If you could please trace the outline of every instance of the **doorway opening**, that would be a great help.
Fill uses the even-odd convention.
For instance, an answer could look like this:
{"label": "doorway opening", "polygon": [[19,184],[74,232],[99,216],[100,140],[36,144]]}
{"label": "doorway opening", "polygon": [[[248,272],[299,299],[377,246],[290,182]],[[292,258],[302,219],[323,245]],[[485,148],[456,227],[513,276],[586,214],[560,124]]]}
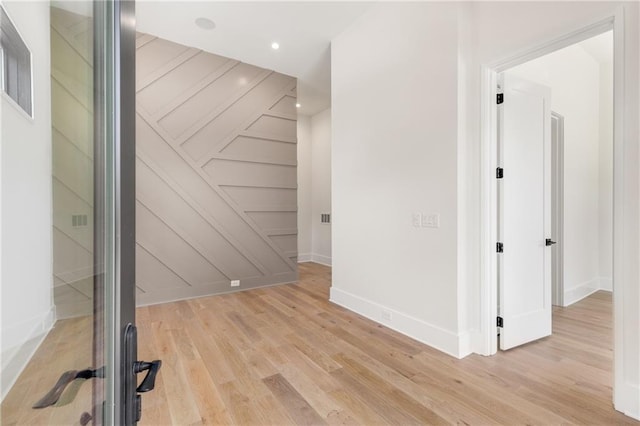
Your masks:
{"label": "doorway opening", "polygon": [[[616,290],[612,297],[614,354],[614,389],[623,387],[622,348],[622,315],[623,285],[615,283],[615,279],[622,276],[621,253],[624,231],[621,219],[623,202],[622,173],[624,141],[621,136],[623,127],[623,103],[624,91],[622,74],[623,64],[623,31],[621,15],[616,14],[584,28],[526,51],[520,52],[505,60],[488,65],[483,70],[483,118],[482,122],[483,146],[486,154],[483,160],[483,216],[482,224],[483,234],[483,273],[481,293],[483,302],[481,308],[483,322],[482,336],[485,354],[492,355],[498,351],[498,331],[503,335],[509,324],[506,318],[499,318],[496,322],[496,313],[505,311],[503,296],[498,290],[502,255],[496,247],[496,236],[501,236],[499,219],[503,213],[498,207],[500,192],[496,183],[496,171],[500,165],[498,159],[500,154],[498,120],[501,114],[498,95],[501,74],[520,65],[608,32],[613,32],[613,64],[612,81],[613,91],[611,161],[612,179],[611,188],[611,252],[614,259],[611,263],[611,288]],[[558,241],[551,237],[551,210],[543,217],[541,225],[545,234],[539,242],[541,251],[546,245]],[[540,274],[548,277],[551,283],[551,257],[547,246],[546,253],[540,255],[540,262],[546,269]],[[535,296],[547,298],[541,302],[551,315],[551,285],[547,291]],[[550,143],[551,135],[551,108],[549,108],[549,121],[545,129]],[[545,202],[550,203],[551,187],[551,177],[549,172],[549,199]],[[566,270],[563,274],[564,286],[568,289],[566,278]],[[584,235],[592,229],[581,229]],[[558,114],[565,115],[564,111],[556,110]],[[509,172],[505,168],[503,175],[508,176]],[[507,244],[502,244],[505,252],[508,248]],[[504,93],[503,98],[506,103],[508,98]],[[551,162],[551,154],[545,160]],[[501,319],[504,327],[498,327]],[[565,258],[562,264],[568,264]],[[564,201],[567,197],[565,188]],[[567,123],[565,116],[565,133]]]}
{"label": "doorway opening", "polygon": [[612,292],[612,246],[613,42],[612,31],[604,33],[508,69],[498,76],[504,101],[499,105],[498,124],[498,163],[506,177],[496,179],[499,212],[497,240],[506,248],[498,258],[498,315],[510,324],[499,337],[500,349],[508,349],[552,334],[552,306],[567,307],[599,291]]}

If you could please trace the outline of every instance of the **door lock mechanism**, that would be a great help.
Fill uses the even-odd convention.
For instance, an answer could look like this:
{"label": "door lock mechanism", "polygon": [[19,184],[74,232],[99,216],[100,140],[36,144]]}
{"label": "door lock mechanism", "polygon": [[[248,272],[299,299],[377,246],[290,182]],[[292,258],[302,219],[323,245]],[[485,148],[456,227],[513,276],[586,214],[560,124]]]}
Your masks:
{"label": "door lock mechanism", "polygon": [[558,242],[551,240],[553,239],[547,238],[545,242],[546,247],[547,246],[551,246],[557,243]]}
{"label": "door lock mechanism", "polygon": [[[156,360],[149,362],[137,360],[137,330],[136,326],[130,323],[125,330],[125,358],[124,385],[125,389],[124,400],[124,424],[129,425],[133,425],[140,421],[142,414],[142,399],[140,393],[148,392],[154,389],[156,378],[162,364],[161,360]],[[139,386],[136,387],[138,374],[147,370],[146,375]]]}

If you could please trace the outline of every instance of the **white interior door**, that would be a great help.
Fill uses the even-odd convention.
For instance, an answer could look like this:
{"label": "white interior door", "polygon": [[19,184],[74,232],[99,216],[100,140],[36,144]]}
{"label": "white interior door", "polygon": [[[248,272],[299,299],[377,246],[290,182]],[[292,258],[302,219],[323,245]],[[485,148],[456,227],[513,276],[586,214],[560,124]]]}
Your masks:
{"label": "white interior door", "polygon": [[500,333],[500,348],[504,350],[550,335],[552,330],[551,280],[551,247],[546,246],[546,238],[551,237],[551,92],[549,88],[526,81],[505,73],[503,83],[504,101],[501,105],[500,133],[499,150],[505,177],[498,179],[499,197],[499,241],[503,243],[503,253],[499,254],[499,313],[503,320],[503,326]]}

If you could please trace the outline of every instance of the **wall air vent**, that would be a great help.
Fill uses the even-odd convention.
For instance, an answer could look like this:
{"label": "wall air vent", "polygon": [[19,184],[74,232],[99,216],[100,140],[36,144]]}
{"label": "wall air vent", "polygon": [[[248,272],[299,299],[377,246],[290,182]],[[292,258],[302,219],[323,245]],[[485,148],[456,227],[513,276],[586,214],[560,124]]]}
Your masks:
{"label": "wall air vent", "polygon": [[72,215],[72,226],[75,227],[86,227],[88,224],[88,217],[85,213],[84,215]]}

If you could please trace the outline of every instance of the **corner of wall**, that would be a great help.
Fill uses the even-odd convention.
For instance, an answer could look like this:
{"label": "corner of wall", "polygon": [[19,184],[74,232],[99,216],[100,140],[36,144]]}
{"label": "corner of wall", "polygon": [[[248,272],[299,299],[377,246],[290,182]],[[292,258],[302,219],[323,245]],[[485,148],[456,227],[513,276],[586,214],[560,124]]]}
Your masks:
{"label": "corner of wall", "polygon": [[342,307],[359,314],[375,322],[385,326],[456,358],[463,358],[472,353],[471,348],[471,333],[455,333],[404,313],[334,287],[330,288],[330,301]]}
{"label": "corner of wall", "polygon": [[[0,401],[2,401],[12,387],[39,347],[53,327],[56,321],[56,308],[52,305],[49,311],[38,317],[32,318],[17,325],[9,329],[3,329],[1,339],[3,344],[1,349],[0,358],[2,363],[0,367]],[[4,347],[7,341],[16,343],[9,347]]]}
{"label": "corner of wall", "polygon": [[640,420],[640,385],[635,385],[625,382],[620,385],[615,387],[616,391],[614,393],[614,408],[628,416],[638,420]]}
{"label": "corner of wall", "polygon": [[332,225],[320,222],[321,215],[327,213],[331,214],[331,137],[331,107],[311,116],[311,215],[310,219],[311,231],[311,253],[314,262],[331,266],[331,241]]}
{"label": "corner of wall", "polygon": [[2,2],[6,10],[31,52],[32,60],[33,118],[27,116],[8,102],[3,93],[0,97],[2,170],[0,194],[2,210],[1,249],[2,260],[1,293],[2,326],[0,330],[0,396],[2,400],[56,320],[55,309],[52,305],[51,216],[52,159],[51,150],[51,114],[49,2]]}

